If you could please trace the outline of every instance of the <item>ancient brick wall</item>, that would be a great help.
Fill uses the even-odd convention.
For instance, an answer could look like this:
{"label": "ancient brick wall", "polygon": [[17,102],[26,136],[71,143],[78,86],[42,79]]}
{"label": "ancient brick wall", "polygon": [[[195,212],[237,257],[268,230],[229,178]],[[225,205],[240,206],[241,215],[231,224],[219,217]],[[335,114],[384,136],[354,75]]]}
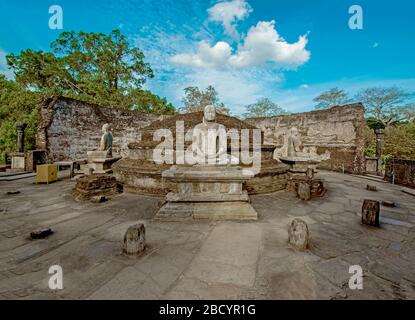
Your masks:
{"label": "ancient brick wall", "polygon": [[364,113],[364,107],[360,104],[353,104],[339,107],[334,107],[327,110],[319,110],[303,113],[265,118],[256,118],[246,119],[247,122],[260,128],[264,131],[265,143],[272,144],[277,146],[275,157],[279,155],[284,155],[287,151],[288,135],[291,128],[296,127],[299,131],[303,147],[303,152],[307,153],[322,160],[319,167],[323,169],[342,171],[344,167],[345,172],[361,173],[365,173],[364,140],[364,130],[365,126]]}
{"label": "ancient brick wall", "polygon": [[52,97],[45,100],[41,106],[41,121],[38,127],[36,139],[36,148],[46,150],[49,161],[66,160],[70,160],[86,158],[86,152],[90,150],[95,150],[99,147],[101,135],[101,129],[103,124],[108,123],[112,124],[113,142],[113,153],[117,155],[126,156],[128,150],[127,145],[131,142],[136,142],[140,137],[140,129],[159,119],[164,116],[152,114],[144,113],[111,107],[100,106],[76,100],[62,97]]}
{"label": "ancient brick wall", "polygon": [[410,187],[415,188],[415,160],[393,159],[389,159],[386,164],[385,174],[385,178],[388,182],[406,186]]}

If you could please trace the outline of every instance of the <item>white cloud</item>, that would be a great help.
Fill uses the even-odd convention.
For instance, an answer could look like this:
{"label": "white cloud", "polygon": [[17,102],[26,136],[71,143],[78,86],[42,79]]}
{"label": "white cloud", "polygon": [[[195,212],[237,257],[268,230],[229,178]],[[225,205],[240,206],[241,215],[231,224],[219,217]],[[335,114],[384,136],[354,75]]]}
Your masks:
{"label": "white cloud", "polygon": [[7,64],[6,57],[7,53],[4,50],[0,49],[0,73],[4,74],[5,75],[7,79],[12,79],[14,75],[13,74],[12,70],[10,70]]}
{"label": "white cloud", "polygon": [[231,57],[232,49],[228,43],[221,41],[217,42],[212,48],[205,40],[199,43],[197,54],[179,54],[172,57],[172,62],[179,64],[197,67],[201,67],[215,69],[219,69],[223,67]]}
{"label": "white cloud", "polygon": [[239,34],[237,30],[235,25],[237,21],[242,20],[248,16],[252,11],[252,9],[248,3],[244,0],[234,0],[228,1],[220,2],[208,9],[209,20],[221,23],[225,29],[226,33],[233,38],[239,39]]}
{"label": "white cloud", "polygon": [[[180,32],[178,32],[178,26],[172,23],[156,24],[149,24],[132,37],[134,44],[142,50],[155,72],[155,78],[149,79],[144,87],[151,90],[162,97],[166,96],[177,108],[182,106],[182,98],[184,94],[184,88],[191,86],[197,86],[202,90],[212,84],[217,91],[219,98],[236,115],[244,113],[246,105],[253,103],[259,98],[268,97],[282,106],[293,110],[300,108],[310,107],[309,100],[302,101],[296,95],[303,96],[313,87],[308,90],[303,89],[293,91],[281,88],[284,79],[284,75],[281,69],[282,63],[269,60],[263,63],[256,63],[260,58],[253,51],[250,61],[251,66],[247,67],[233,65],[231,61],[241,52],[254,50],[258,47],[266,46],[267,41],[271,42],[271,46],[276,47],[274,42],[287,42],[279,36],[277,32],[273,33],[268,27],[275,28],[274,22],[254,25],[240,42],[239,46],[224,41],[212,42],[218,35],[208,27],[212,24],[204,24],[206,16],[200,16],[194,20],[188,19],[188,24],[180,26]],[[261,42],[261,35],[267,40]],[[288,65],[286,57],[283,64]],[[315,97],[311,93],[309,98]],[[191,67],[183,68],[183,65]]]}
{"label": "white cloud", "polygon": [[305,49],[308,42],[307,35],[300,36],[297,42],[290,44],[285,39],[280,36],[275,28],[275,20],[268,22],[262,21],[258,22],[256,26],[251,27],[244,41],[243,45],[239,47],[238,54],[232,57],[230,62],[234,65],[240,67],[251,66],[261,64],[267,61],[275,62],[281,66],[287,68],[295,68],[307,62],[310,57],[310,52]]}
{"label": "white cloud", "polygon": [[196,53],[179,54],[172,57],[172,62],[186,66],[219,69],[230,67],[241,68],[257,66],[267,62],[274,62],[279,67],[287,69],[294,69],[302,65],[308,61],[310,57],[310,52],[305,49],[308,42],[307,35],[300,36],[297,42],[289,44],[285,39],[280,36],[275,28],[275,21],[266,22],[261,20],[256,26],[251,27],[243,41],[243,43],[239,45],[236,53],[232,55],[232,47],[226,42],[220,41],[211,47],[206,41],[202,41],[199,45]]}

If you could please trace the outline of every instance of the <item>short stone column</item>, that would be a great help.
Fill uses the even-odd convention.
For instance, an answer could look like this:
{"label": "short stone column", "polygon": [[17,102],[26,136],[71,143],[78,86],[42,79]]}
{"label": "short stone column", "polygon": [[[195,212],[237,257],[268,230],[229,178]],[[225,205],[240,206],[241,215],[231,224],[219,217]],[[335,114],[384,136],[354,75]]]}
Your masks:
{"label": "short stone column", "polygon": [[21,152],[20,153],[24,152],[24,148],[25,132],[27,125],[26,123],[17,122],[15,125],[17,132],[17,152]]}
{"label": "short stone column", "polygon": [[11,168],[7,171],[14,172],[22,172],[25,170],[26,166],[26,159],[24,151],[24,133],[25,129],[27,126],[27,124],[19,122],[18,121],[15,125],[17,133],[17,152],[12,153],[10,154],[11,158]]}
{"label": "short stone column", "polygon": [[309,232],[308,227],[305,221],[301,220],[302,219],[295,218],[291,223],[290,227],[289,228],[289,243],[296,248],[300,250],[305,250],[308,248],[309,244]]}
{"label": "short stone column", "polygon": [[128,228],[125,234],[123,242],[123,251],[125,254],[132,255],[139,254],[145,250],[145,229],[144,224],[140,223],[133,225]]}
{"label": "short stone column", "polygon": [[305,181],[300,181],[298,185],[297,194],[300,199],[304,201],[309,201],[311,198],[311,188],[309,183]]}
{"label": "short stone column", "polygon": [[378,176],[382,176],[381,165],[382,158],[381,160],[382,152],[382,142],[384,135],[384,129],[375,129],[374,132],[376,136],[376,156],[377,160],[376,171]]}
{"label": "short stone column", "polygon": [[379,218],[380,214],[380,205],[379,201],[371,200],[369,200],[365,199],[362,208],[362,224],[378,227],[380,226]]}

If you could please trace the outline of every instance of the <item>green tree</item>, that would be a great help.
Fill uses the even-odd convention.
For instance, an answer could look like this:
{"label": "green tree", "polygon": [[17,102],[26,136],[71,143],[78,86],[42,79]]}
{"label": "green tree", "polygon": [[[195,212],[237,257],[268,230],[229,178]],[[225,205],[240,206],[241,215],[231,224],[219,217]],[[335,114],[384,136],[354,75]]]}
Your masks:
{"label": "green tree", "polygon": [[147,90],[136,89],[130,93],[132,101],[132,109],[138,111],[151,113],[164,114],[174,114],[175,110],[174,106],[170,103],[167,102],[166,98],[161,98]]}
{"label": "green tree", "polygon": [[338,106],[347,104],[351,102],[351,99],[350,99],[348,94],[343,90],[336,87],[324,92],[317,97],[312,100],[317,104],[314,109],[327,109],[334,106]]}
{"label": "green tree", "polygon": [[391,157],[392,156],[401,158],[406,159],[415,159],[415,122],[407,122],[409,123],[398,125],[393,125],[387,128],[385,132],[384,145],[384,155]]}
{"label": "green tree", "polygon": [[366,110],[366,115],[369,121],[370,128],[382,127],[386,128],[393,124],[403,121],[409,121],[414,115],[415,104],[410,101],[411,95],[405,91],[396,87],[373,87],[362,90],[356,94],[356,100],[362,102]]}
{"label": "green tree", "polygon": [[260,98],[257,102],[252,104],[248,105],[245,107],[247,112],[242,115],[243,118],[262,117],[268,117],[288,114],[288,112],[282,108],[277,104],[273,102],[267,98]]}
{"label": "green tree", "polygon": [[185,95],[182,99],[183,105],[185,106],[178,111],[183,112],[193,112],[202,111],[207,105],[211,105],[215,106],[216,110],[221,113],[228,114],[231,112],[223,103],[219,101],[218,94],[216,90],[213,86],[208,86],[205,91],[201,91],[198,87],[192,86],[184,89]]}
{"label": "green tree", "polygon": [[51,44],[52,52],[35,51],[28,49],[17,55],[11,54],[7,56],[7,62],[14,72],[16,81],[30,90],[47,95],[62,95],[100,104],[151,111],[148,107],[153,105],[157,107],[157,112],[165,110],[171,113],[171,105],[157,96],[152,97],[153,103],[140,106],[140,102],[147,101],[149,96],[147,91],[142,90],[142,85],[150,78],[154,76],[150,65],[144,61],[144,55],[138,48],[132,47],[118,29],[112,31],[107,35],[101,33],[69,32],[64,32]]}
{"label": "green tree", "polygon": [[57,39],[52,43],[50,52],[36,51],[30,49],[24,50],[17,54],[9,54],[6,58],[9,66],[14,72],[15,80],[7,80],[4,75],[0,75],[0,161],[4,161],[4,152],[16,151],[16,137],[15,122],[24,122],[29,125],[26,130],[26,149],[34,148],[35,136],[39,119],[38,105],[43,98],[53,95],[61,95],[98,104],[122,107],[145,112],[165,113],[170,114],[175,112],[173,105],[166,100],[142,88],[146,80],[153,77],[153,72],[149,64],[145,62],[143,53],[137,48],[131,47],[119,30],[114,30],[107,35],[101,33],[69,32],[61,33]]}
{"label": "green tree", "polygon": [[35,144],[35,137],[39,115],[37,106],[41,98],[39,94],[29,91],[14,81],[7,80],[3,74],[0,74],[0,162],[4,162],[5,153],[9,153],[16,150],[17,148],[16,142],[17,138],[15,126],[16,122],[24,122],[28,124],[25,133],[25,149],[32,149]]}

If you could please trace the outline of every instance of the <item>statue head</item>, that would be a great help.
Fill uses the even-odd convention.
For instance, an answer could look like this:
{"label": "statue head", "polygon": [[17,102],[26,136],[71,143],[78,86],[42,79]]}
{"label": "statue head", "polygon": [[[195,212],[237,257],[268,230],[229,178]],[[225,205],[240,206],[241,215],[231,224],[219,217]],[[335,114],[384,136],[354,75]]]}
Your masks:
{"label": "statue head", "polygon": [[108,132],[111,128],[110,124],[107,123],[103,125],[102,128],[102,132],[104,133]]}
{"label": "statue head", "polygon": [[207,105],[204,109],[204,120],[210,122],[214,121],[215,119],[216,114],[215,107],[212,105]]}

